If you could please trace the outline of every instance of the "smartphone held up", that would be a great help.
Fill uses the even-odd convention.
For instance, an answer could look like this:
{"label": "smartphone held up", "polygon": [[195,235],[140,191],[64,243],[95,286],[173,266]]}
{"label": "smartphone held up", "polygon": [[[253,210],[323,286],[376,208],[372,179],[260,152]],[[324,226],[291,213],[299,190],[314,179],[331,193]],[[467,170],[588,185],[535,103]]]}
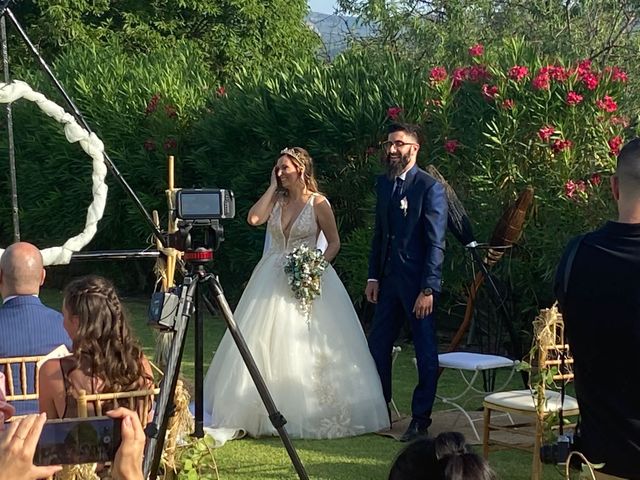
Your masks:
{"label": "smartphone held up", "polygon": [[121,419],[116,419],[105,417],[94,417],[50,420],[45,423],[34,456],[34,464],[40,466],[91,463],[104,463],[112,461],[121,442]]}

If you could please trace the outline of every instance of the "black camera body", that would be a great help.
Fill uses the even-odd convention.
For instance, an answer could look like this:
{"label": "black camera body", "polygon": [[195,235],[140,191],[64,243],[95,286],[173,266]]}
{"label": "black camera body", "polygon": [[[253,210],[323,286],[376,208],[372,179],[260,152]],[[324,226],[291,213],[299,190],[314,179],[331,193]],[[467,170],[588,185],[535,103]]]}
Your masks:
{"label": "black camera body", "polygon": [[540,451],[540,459],[543,464],[564,464],[566,463],[573,446],[573,441],[572,437],[565,435],[559,435],[554,443],[542,445]]}

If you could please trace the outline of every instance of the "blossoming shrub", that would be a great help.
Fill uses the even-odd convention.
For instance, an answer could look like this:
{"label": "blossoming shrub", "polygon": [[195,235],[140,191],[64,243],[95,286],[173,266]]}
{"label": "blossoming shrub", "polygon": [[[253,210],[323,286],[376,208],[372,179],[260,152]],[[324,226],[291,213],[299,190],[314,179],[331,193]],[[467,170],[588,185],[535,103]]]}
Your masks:
{"label": "blossoming shrub", "polygon": [[535,51],[518,42],[511,42],[501,49],[470,47],[467,65],[434,66],[428,75],[429,93],[423,118],[430,143],[429,160],[437,166],[458,192],[477,227],[479,241],[487,241],[503,209],[529,184],[535,188],[535,201],[519,247],[512,255],[512,283],[518,300],[516,315],[550,302],[551,281],[561,250],[570,236],[596,227],[612,214],[608,178],[615,165],[615,157],[622,145],[629,120],[620,112],[628,75],[615,65],[599,67],[588,60],[547,59],[537,56]]}

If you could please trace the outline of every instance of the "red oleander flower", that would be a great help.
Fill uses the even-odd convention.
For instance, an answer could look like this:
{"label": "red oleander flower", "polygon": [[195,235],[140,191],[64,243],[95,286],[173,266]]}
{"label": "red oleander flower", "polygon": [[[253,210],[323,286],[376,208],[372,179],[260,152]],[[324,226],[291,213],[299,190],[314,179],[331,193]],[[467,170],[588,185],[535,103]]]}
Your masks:
{"label": "red oleander flower", "polygon": [[157,109],[158,103],[161,97],[161,95],[156,93],[151,98],[147,105],[146,109],[145,110],[145,115],[148,115],[155,112]]}
{"label": "red oleander flower", "polygon": [[601,175],[597,172],[592,174],[589,180],[590,183],[595,186],[599,186],[601,184],[602,180]]}
{"label": "red oleander flower", "polygon": [[593,90],[597,87],[598,83],[598,77],[593,73],[589,72],[584,74],[581,78],[583,83],[587,89],[592,90]]}
{"label": "red oleander flower", "polygon": [[576,183],[572,180],[568,180],[565,184],[565,195],[569,198],[573,198],[577,188]]}
{"label": "red oleander flower", "polygon": [[177,112],[175,107],[171,105],[166,105],[165,108],[165,112],[168,118],[174,118],[177,116]]}
{"label": "red oleander flower", "polygon": [[515,107],[515,103],[513,99],[505,99],[502,103],[501,105],[503,109],[508,110],[510,110],[514,108]]}
{"label": "red oleander flower", "polygon": [[482,94],[485,100],[494,100],[494,98],[498,93],[498,87],[494,85],[483,84],[481,88]]}
{"label": "red oleander flower", "polygon": [[169,150],[177,147],[177,143],[176,139],[172,138],[167,138],[164,143],[163,146],[163,147],[165,150]]}
{"label": "red oleander flower", "polygon": [[596,104],[598,108],[607,112],[613,112],[617,110],[617,104],[610,95],[605,95],[603,98],[596,101]]}
{"label": "red oleander flower", "polygon": [[387,115],[390,119],[395,120],[399,117],[400,113],[404,110],[401,107],[397,106],[392,106],[394,107],[389,107],[387,110]]}
{"label": "red oleander flower", "polygon": [[548,142],[553,134],[555,133],[555,128],[552,126],[547,126],[540,128],[538,131],[538,135],[542,141]]}
{"label": "red oleander flower", "polygon": [[224,86],[219,86],[216,90],[216,94],[221,97],[225,95],[226,94],[226,90]]}
{"label": "red oleander flower", "polygon": [[571,106],[575,106],[583,101],[583,96],[573,91],[569,91],[566,98],[566,103]]}
{"label": "red oleander flower", "polygon": [[559,139],[555,139],[551,146],[551,147],[554,153],[558,153],[564,150],[571,148],[573,144],[570,140]]}
{"label": "red oleander flower", "polygon": [[148,138],[143,144],[143,148],[147,151],[153,151],[156,149],[156,145],[154,141],[155,140]]}
{"label": "red oleander flower", "polygon": [[516,81],[520,81],[526,77],[528,76],[529,72],[528,68],[525,66],[514,65],[516,66],[511,67],[508,72],[508,77]]}
{"label": "red oleander flower", "polygon": [[477,57],[483,55],[484,51],[484,46],[481,44],[477,44],[470,47],[468,51],[470,56],[475,57]]}
{"label": "red oleander flower", "polygon": [[610,151],[611,152],[609,152],[611,156],[616,156],[618,155],[620,151],[620,147],[622,146],[623,140],[620,136],[615,136],[607,141]]}
{"label": "red oleander flower", "polygon": [[488,79],[491,76],[487,70],[485,65],[474,65],[467,70],[467,78],[473,82],[477,82]]}
{"label": "red oleander flower", "polygon": [[455,139],[445,140],[444,147],[445,151],[451,154],[455,153],[455,152],[459,146],[459,142]]}
{"label": "red oleander flower", "polygon": [[462,84],[468,77],[468,71],[469,71],[468,67],[460,67],[462,68],[457,68],[453,71],[452,76],[453,79],[452,86],[455,89],[459,88]]}
{"label": "red oleander flower", "polygon": [[564,69],[564,67],[557,65],[549,65],[542,67],[539,71],[539,75],[548,75],[552,79],[562,82],[567,80],[571,72]]}
{"label": "red oleander flower", "polygon": [[592,62],[588,59],[584,59],[579,62],[577,68],[578,77],[582,79],[586,74],[591,73],[591,66]]}
{"label": "red oleander flower", "polygon": [[532,87],[536,90],[548,90],[550,87],[550,78],[548,73],[539,73],[532,81]]}
{"label": "red oleander flower", "polygon": [[446,68],[442,66],[437,66],[431,69],[429,79],[434,83],[440,83],[446,79],[448,74],[447,73]]}

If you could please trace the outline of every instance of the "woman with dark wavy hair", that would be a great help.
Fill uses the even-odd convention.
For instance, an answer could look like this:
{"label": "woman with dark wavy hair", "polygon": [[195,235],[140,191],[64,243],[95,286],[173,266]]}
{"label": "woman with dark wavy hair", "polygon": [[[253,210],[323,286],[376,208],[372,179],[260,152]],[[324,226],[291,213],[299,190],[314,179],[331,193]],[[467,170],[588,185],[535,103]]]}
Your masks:
{"label": "woman with dark wavy hair", "polygon": [[77,398],[79,390],[84,390],[88,393],[111,393],[153,388],[153,378],[150,365],[132,334],[121,303],[111,282],[100,276],[91,275],[72,280],[64,290],[63,308],[64,326],[72,340],[72,353],[67,357],[49,360],[41,367],[39,375],[40,411],[46,412],[49,418],[77,417]]}

